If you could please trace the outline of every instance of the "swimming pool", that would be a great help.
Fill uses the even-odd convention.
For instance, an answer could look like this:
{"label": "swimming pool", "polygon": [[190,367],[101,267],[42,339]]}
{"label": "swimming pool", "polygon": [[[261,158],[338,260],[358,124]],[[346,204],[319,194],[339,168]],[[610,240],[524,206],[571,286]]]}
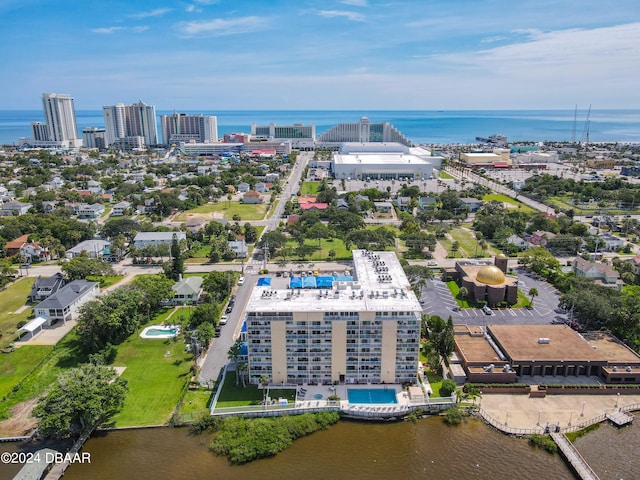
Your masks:
{"label": "swimming pool", "polygon": [[165,326],[159,325],[153,325],[145,328],[140,334],[140,338],[173,338],[179,333],[180,327],[172,325]]}
{"label": "swimming pool", "polygon": [[394,389],[347,389],[348,402],[351,404],[397,404],[396,393]]}

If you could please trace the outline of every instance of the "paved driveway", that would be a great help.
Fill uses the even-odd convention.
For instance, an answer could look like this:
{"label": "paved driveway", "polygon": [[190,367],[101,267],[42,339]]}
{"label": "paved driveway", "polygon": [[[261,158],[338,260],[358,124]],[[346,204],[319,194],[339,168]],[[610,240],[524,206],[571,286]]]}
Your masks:
{"label": "paved driveway", "polygon": [[512,309],[493,309],[493,315],[487,315],[480,309],[462,309],[455,311],[457,304],[446,284],[439,278],[428,281],[420,299],[425,314],[432,315],[438,315],[446,320],[451,315],[454,324],[480,325],[497,324],[548,324],[554,321],[561,321],[568,320],[568,313],[558,310],[559,293],[549,284],[526,274],[524,270],[515,269],[520,279],[520,289],[527,297],[530,288],[538,288],[539,295],[534,300],[533,308],[529,310],[524,308]]}

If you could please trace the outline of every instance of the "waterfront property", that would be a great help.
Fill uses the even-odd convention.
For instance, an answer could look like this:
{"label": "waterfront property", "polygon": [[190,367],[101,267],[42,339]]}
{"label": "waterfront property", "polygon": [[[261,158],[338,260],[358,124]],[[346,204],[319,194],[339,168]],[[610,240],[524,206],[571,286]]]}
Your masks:
{"label": "waterfront property", "polygon": [[592,332],[581,335],[565,325],[488,325],[485,332],[481,327],[470,327],[461,324],[455,328],[455,347],[469,381],[477,383],[516,383],[521,376],[536,376],[549,377],[548,383],[566,382],[567,378],[576,377],[594,377],[607,384],[633,384],[640,383],[640,356],[610,334],[603,332]]}
{"label": "waterfront property", "polygon": [[341,281],[329,277],[319,285],[317,280],[325,277],[310,277],[315,281],[303,283],[298,287],[276,289],[271,286],[255,286],[247,306],[247,333],[250,381],[257,384],[262,375],[268,375],[272,383],[308,384],[357,383],[390,384],[413,383],[417,381],[421,307],[394,253],[354,250],[353,254],[354,264],[354,279]]}

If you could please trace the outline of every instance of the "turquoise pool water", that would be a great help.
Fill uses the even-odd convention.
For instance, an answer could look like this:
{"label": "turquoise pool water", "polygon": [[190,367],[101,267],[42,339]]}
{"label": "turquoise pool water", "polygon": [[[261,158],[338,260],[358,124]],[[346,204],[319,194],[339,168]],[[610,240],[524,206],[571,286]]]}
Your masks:
{"label": "turquoise pool water", "polygon": [[146,336],[152,337],[165,336],[174,336],[177,334],[177,330],[175,328],[167,329],[161,329],[153,328],[146,331]]}
{"label": "turquoise pool water", "polygon": [[396,394],[394,389],[347,389],[348,402],[351,404],[397,404]]}

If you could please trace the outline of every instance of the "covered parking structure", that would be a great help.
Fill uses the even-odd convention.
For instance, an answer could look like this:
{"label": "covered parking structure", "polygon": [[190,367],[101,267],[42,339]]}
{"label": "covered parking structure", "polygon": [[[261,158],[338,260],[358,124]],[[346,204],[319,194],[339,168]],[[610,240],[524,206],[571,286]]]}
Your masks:
{"label": "covered parking structure", "polygon": [[22,339],[23,335],[25,340],[33,338],[42,331],[45,325],[47,325],[49,321],[47,318],[41,317],[37,317],[26,324],[17,331],[18,334]]}

